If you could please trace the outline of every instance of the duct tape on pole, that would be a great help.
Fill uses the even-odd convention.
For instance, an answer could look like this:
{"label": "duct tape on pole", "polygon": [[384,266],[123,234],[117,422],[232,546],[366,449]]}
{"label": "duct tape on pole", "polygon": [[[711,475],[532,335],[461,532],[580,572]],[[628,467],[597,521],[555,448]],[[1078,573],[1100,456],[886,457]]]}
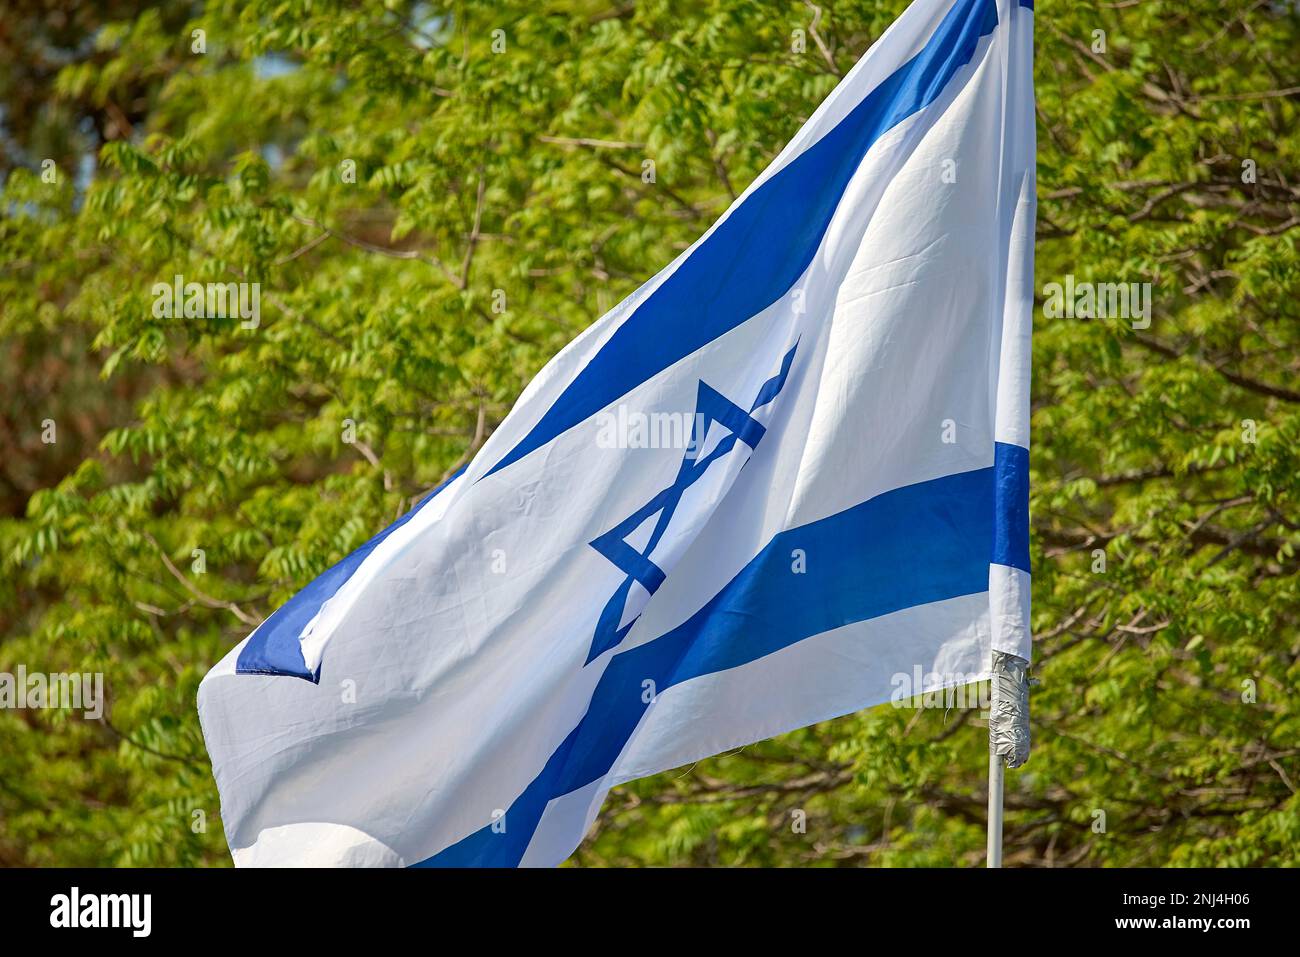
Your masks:
{"label": "duct tape on pole", "polygon": [[1028,662],[1020,657],[994,650],[992,654],[991,681],[991,697],[989,717],[990,772],[987,859],[988,867],[1001,867],[1002,858],[1003,781],[1005,768],[1018,768],[1028,760],[1030,750]]}

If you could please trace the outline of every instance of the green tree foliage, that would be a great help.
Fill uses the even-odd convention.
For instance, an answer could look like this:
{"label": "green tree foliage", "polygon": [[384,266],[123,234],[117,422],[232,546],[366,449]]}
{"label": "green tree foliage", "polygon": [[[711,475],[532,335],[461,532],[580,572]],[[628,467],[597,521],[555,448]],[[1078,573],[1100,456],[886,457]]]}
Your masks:
{"label": "green tree foliage", "polygon": [[[12,5],[3,12],[0,133],[6,172],[0,217],[0,313],[5,511],[0,515],[0,671],[104,671],[109,702],[102,722],[57,710],[0,711],[0,862],[30,864],[224,864],[228,859],[193,701],[200,676],[278,604],[397,516],[475,452],[543,362],[695,239],[773,156],[904,5],[904,0],[624,2],[220,0],[215,3]],[[1300,472],[1300,199],[1296,5],[1247,1],[1038,2],[1039,282],[1151,282],[1152,323],[1036,316],[1032,509],[1036,646],[1035,755],[1008,780],[1008,863],[1072,865],[1295,864],[1300,857],[1297,556]],[[982,856],[987,745],[979,710],[882,707],[617,789],[576,863],[970,865]],[[261,320],[156,317],[153,285],[189,281],[260,283]],[[54,445],[40,441],[46,418],[58,426]]]}

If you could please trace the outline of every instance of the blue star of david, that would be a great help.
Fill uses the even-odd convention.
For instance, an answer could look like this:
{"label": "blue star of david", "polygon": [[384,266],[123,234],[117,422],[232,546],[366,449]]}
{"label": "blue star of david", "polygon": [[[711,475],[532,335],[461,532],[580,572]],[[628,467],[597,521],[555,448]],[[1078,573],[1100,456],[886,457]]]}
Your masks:
{"label": "blue star of david", "polygon": [[[798,342],[783,357],[780,372],[761,387],[748,412],[700,379],[698,385],[696,406],[690,442],[685,451],[674,481],[631,515],[588,544],[628,575],[602,610],[587,658],[587,664],[604,651],[621,643],[640,615],[619,627],[633,586],[638,583],[652,596],[663,583],[666,574],[649,558],[669,527],[672,517],[686,490],[703,476],[712,464],[731,452],[739,441],[753,453],[767,430],[753,417],[753,413],[772,402],[785,385]],[[649,519],[657,514],[658,518],[642,550],[638,550],[626,540]],[[713,423],[721,425],[728,432],[705,457],[697,457]]]}

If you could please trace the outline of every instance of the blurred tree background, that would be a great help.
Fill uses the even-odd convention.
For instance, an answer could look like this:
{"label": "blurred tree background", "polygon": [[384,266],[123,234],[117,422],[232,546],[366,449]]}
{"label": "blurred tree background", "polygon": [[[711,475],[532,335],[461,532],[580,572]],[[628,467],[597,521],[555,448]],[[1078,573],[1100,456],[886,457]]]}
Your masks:
{"label": "blurred tree background", "polygon": [[[624,0],[410,2],[406,0],[2,1],[0,33],[0,671],[104,671],[109,701],[103,721],[55,710],[0,710],[0,865],[225,865],[229,860],[193,699],[202,674],[283,600],[387,524],[474,453],[548,357],[701,234],[775,154],[906,1]],[[1036,751],[1008,780],[1008,865],[1293,865],[1300,862],[1300,559],[1300,166],[1300,13],[1290,0],[1038,0],[1039,281],[1152,282],[1153,324],[1035,317],[1033,492]],[[978,711],[883,706],[617,789],[575,864],[975,865],[983,856],[987,732]],[[151,286],[180,274],[191,280],[260,282],[262,321],[155,318]]]}

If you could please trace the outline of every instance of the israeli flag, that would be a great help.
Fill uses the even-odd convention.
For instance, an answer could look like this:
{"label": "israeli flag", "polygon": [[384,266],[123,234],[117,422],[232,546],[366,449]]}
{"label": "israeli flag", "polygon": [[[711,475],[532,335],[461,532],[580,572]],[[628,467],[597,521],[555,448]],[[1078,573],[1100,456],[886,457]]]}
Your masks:
{"label": "israeli flag", "polygon": [[842,81],[766,171],[695,244],[553,358],[465,470],[280,608],[204,678],[198,706],[221,797],[224,831],[239,865],[558,865],[577,848],[612,786],[891,699],[895,675],[932,674],[935,686],[987,675],[993,649],[1029,659],[1028,400],[1035,202],[1030,0],[916,0]]}

